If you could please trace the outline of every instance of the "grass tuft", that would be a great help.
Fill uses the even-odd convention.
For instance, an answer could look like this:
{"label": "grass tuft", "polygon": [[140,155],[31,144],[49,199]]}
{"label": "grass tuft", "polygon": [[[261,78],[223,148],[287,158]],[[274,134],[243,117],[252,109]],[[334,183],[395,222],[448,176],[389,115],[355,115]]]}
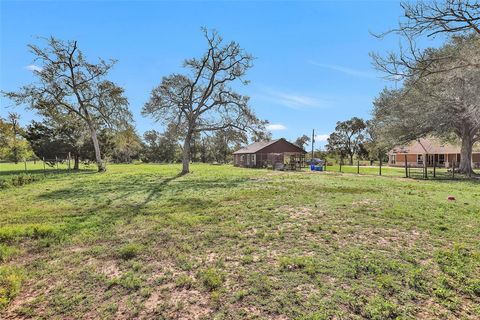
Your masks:
{"label": "grass tuft", "polygon": [[129,243],[124,245],[118,250],[118,254],[121,259],[127,260],[132,259],[136,257],[142,252],[143,248],[143,246],[139,244],[135,243]]}

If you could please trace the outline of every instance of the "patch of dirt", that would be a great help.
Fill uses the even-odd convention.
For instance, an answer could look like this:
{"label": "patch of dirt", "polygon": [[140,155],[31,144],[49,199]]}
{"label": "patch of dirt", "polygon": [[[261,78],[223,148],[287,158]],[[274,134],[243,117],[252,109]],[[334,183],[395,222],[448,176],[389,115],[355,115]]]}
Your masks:
{"label": "patch of dirt", "polygon": [[400,230],[392,228],[381,228],[377,227],[374,229],[362,229],[353,233],[344,236],[338,240],[340,245],[350,245],[352,242],[357,243],[363,243],[377,246],[385,248],[386,250],[390,250],[393,248],[408,248],[418,246],[424,246],[429,242],[427,239],[427,235],[416,230]]}
{"label": "patch of dirt", "polygon": [[121,275],[121,271],[118,266],[115,260],[101,260],[92,257],[86,261],[86,265],[91,266],[93,266],[99,273],[104,274],[107,278],[111,278],[120,276]]}
{"label": "patch of dirt", "polygon": [[100,272],[107,276],[109,278],[117,277],[121,275],[121,272],[117,265],[115,261],[104,261],[106,262],[102,262],[100,268]]}
{"label": "patch of dirt", "polygon": [[179,310],[176,319],[201,319],[206,317],[213,312],[209,305],[207,294],[203,294],[196,290],[190,290],[184,289],[182,290],[176,290],[171,293],[170,301],[175,305],[183,304],[187,307],[183,310]]}
{"label": "patch of dirt", "polygon": [[198,319],[207,319],[212,314],[213,310],[210,306],[209,303],[208,293],[203,293],[194,289],[177,288],[172,284],[167,284],[160,287],[145,301],[143,311],[139,318],[150,319],[152,315],[156,312],[158,308],[161,308],[164,316],[168,316],[168,318],[175,319],[191,320]]}
{"label": "patch of dirt", "polygon": [[145,308],[144,310],[147,314],[152,312],[155,311],[155,310],[157,306],[160,302],[162,300],[160,295],[159,292],[153,292],[149,298],[145,302],[144,306]]}
{"label": "patch of dirt", "polygon": [[[58,285],[58,282],[52,282],[42,281],[42,285],[40,289],[35,288],[36,285],[38,287],[39,283],[31,282],[24,283],[20,292],[9,304],[7,308],[4,312],[0,317],[0,319],[25,319],[29,317],[19,315],[18,312],[22,307],[27,305],[32,302],[38,297],[42,295],[48,295],[52,289]],[[40,306],[38,303],[35,309],[37,313],[43,313],[45,306]]]}

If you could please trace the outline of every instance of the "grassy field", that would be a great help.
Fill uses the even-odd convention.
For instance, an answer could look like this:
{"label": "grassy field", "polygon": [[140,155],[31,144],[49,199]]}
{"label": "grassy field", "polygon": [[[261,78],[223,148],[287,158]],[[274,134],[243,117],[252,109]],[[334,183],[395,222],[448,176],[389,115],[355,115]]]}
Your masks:
{"label": "grassy field", "polygon": [[[180,167],[176,165],[110,165],[107,173],[99,174],[88,171],[72,174],[53,174],[27,185],[0,190],[0,318],[87,319],[153,318],[158,319],[404,319],[415,318],[478,319],[480,315],[480,184],[466,181],[426,181],[362,175],[310,172],[281,172],[235,168],[228,166],[192,165],[193,174],[177,177]],[[456,201],[447,201],[449,195],[456,196]]]}

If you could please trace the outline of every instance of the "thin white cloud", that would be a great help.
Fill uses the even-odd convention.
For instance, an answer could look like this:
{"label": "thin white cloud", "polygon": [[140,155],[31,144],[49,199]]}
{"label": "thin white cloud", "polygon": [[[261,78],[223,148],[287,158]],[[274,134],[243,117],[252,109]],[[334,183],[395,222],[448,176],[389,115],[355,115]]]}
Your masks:
{"label": "thin white cloud", "polygon": [[260,99],[278,104],[289,108],[298,110],[300,109],[315,108],[319,108],[326,107],[330,104],[328,102],[312,96],[296,93],[283,91],[270,88],[266,87],[259,87],[260,92],[255,96]]}
{"label": "thin white cloud", "polygon": [[329,134],[321,134],[319,135],[315,135],[315,141],[322,142],[326,142],[329,137]]}
{"label": "thin white cloud", "polygon": [[28,70],[34,72],[41,72],[43,69],[41,67],[34,65],[29,65],[25,67]]}
{"label": "thin white cloud", "polygon": [[270,131],[277,131],[286,130],[287,128],[287,127],[281,124],[270,124],[266,126],[266,129]]}
{"label": "thin white cloud", "polygon": [[337,65],[328,64],[320,63],[313,61],[309,61],[310,64],[323,68],[332,70],[340,72],[349,75],[353,76],[358,77],[373,79],[378,78],[376,74],[373,72],[355,69],[353,68]]}

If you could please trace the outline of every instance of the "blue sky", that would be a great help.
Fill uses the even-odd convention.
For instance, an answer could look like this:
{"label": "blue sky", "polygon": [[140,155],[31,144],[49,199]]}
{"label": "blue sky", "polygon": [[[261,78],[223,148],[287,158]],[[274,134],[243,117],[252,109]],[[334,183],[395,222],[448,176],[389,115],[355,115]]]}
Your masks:
{"label": "blue sky", "polygon": [[[118,59],[118,63],[111,73],[111,79],[125,88],[139,133],[152,129],[162,130],[160,125],[139,115],[141,108],[148,99],[151,89],[158,84],[163,76],[180,71],[183,59],[202,55],[205,45],[200,26],[217,29],[226,40],[235,40],[256,57],[254,67],[248,72],[249,86],[237,85],[237,90],[251,97],[251,105],[260,117],[270,120],[274,137],[293,139],[314,129],[319,135],[317,146],[323,145],[321,140],[334,129],[336,121],[348,119],[353,116],[369,118],[373,99],[383,87],[394,85],[382,79],[372,67],[368,52],[382,52],[398,48],[398,40],[394,35],[379,41],[368,32],[380,32],[395,26],[402,12],[398,1],[316,1],[298,2],[276,1],[212,1],[208,2],[128,1],[45,1],[2,1],[0,9],[0,90],[9,91],[31,82],[33,77],[27,66],[33,65],[33,58],[25,46],[29,43],[41,43],[37,37],[53,35],[62,39],[76,39],[87,58],[95,61],[97,57]],[[36,117],[33,112],[20,108],[13,109],[11,102],[1,97],[0,117],[5,117],[10,110],[22,114],[22,125]]]}

